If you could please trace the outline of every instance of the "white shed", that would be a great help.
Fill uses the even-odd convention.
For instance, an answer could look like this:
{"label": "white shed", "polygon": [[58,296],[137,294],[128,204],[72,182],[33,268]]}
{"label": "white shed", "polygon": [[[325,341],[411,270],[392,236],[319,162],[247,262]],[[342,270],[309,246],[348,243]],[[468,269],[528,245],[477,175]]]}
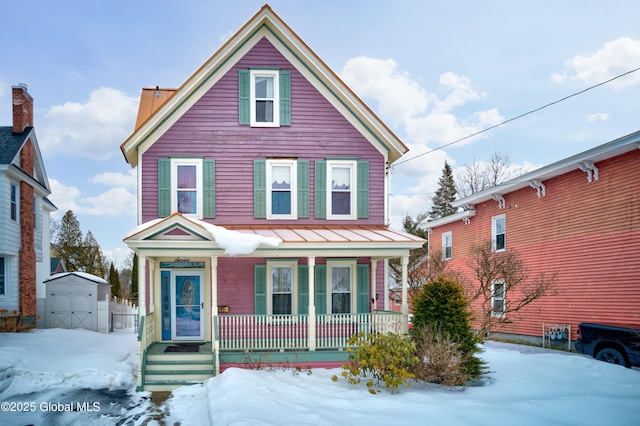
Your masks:
{"label": "white shed", "polygon": [[98,309],[99,301],[104,302],[110,294],[111,286],[108,282],[98,276],[81,272],[67,272],[53,275],[48,279],[44,281],[46,288],[45,317],[45,327],[50,328],[63,328],[67,329],[80,328],[96,331],[107,331],[99,329],[99,314]]}

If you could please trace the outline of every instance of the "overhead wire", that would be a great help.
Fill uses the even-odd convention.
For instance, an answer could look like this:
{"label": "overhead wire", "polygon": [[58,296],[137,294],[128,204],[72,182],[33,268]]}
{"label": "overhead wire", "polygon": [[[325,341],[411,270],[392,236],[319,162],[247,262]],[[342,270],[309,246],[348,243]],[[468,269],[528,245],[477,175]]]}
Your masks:
{"label": "overhead wire", "polygon": [[403,164],[444,148],[458,143],[506,124],[554,105],[598,87],[609,83],[615,80],[638,71],[640,70],[640,67],[634,69],[601,82],[569,95],[562,98],[526,112],[476,132],[440,146],[402,161],[396,163],[391,167],[396,167]]}

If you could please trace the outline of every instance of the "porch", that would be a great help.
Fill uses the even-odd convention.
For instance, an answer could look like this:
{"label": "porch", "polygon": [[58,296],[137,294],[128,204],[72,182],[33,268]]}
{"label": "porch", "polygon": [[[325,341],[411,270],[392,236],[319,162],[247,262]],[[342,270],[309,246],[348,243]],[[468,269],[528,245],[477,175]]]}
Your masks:
{"label": "porch", "polygon": [[205,342],[153,342],[154,315],[150,314],[141,318],[138,336],[142,358],[139,374],[141,389],[153,391],[170,390],[179,386],[201,382],[230,367],[254,368],[279,366],[288,367],[336,367],[348,360],[347,339],[353,335],[363,331],[365,336],[371,333],[400,333],[402,329],[402,314],[388,311],[379,311],[372,313],[318,315],[314,317],[307,315],[222,315],[213,317],[214,328],[213,341]]}

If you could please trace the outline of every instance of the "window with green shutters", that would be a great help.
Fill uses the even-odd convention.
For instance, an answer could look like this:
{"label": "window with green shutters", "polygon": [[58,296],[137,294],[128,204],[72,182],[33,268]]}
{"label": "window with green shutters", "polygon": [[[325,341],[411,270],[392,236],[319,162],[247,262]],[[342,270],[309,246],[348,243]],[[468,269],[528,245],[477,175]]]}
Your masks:
{"label": "window with green shutters", "polygon": [[186,216],[191,216],[199,218],[215,218],[215,161],[211,159],[191,158],[159,158],[158,163],[158,217],[166,217],[175,212],[179,212]]}
{"label": "window with green shutters", "polygon": [[314,196],[314,215],[315,219],[346,220],[364,219],[369,217],[369,162],[365,160],[349,160],[332,159],[328,160],[319,160],[315,161]]}
{"label": "window with green shutters", "polygon": [[268,160],[257,158],[254,162],[254,217],[265,219],[296,219],[309,217],[309,160],[278,159]]}
{"label": "window with green shutters", "polygon": [[274,127],[291,125],[291,95],[290,72],[277,69],[245,69],[239,70],[238,79],[239,111],[239,124],[255,127]]}

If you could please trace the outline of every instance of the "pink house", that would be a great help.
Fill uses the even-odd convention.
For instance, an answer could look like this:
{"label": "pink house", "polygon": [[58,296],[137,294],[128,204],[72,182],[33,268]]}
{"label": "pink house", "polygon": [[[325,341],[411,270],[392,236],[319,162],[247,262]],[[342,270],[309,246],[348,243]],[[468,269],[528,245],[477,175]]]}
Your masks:
{"label": "pink house", "polygon": [[[495,330],[496,335],[510,339],[569,348],[580,322],[587,322],[640,327],[640,190],[640,132],[636,132],[564,159],[452,203],[463,210],[450,216],[429,222],[425,226],[429,228],[429,246],[431,250],[441,250],[451,268],[461,271],[473,282],[469,266],[471,246],[492,241],[494,251],[516,250],[530,272],[528,285],[538,272],[556,273],[556,294],[542,297],[517,312],[506,314],[510,323]],[[504,307],[519,295],[503,291],[503,285],[498,279],[494,284],[491,305],[494,310],[493,315],[503,315]],[[480,304],[473,305],[474,312],[481,312]]]}
{"label": "pink house", "polygon": [[[229,367],[258,362],[310,366],[335,366],[346,360],[346,338],[359,331],[406,331],[408,307],[405,301],[400,312],[390,312],[385,262],[400,256],[406,266],[410,250],[421,246],[424,240],[388,227],[389,166],[408,150],[403,144],[341,80],[340,80],[269,7],[265,6],[178,89],[143,89],[136,129],[120,147],[128,163],[138,171],[138,228],[124,239],[139,256],[140,351],[138,388],[149,390],[169,389],[186,383],[203,380]],[[404,268],[402,292],[408,291]]]}

